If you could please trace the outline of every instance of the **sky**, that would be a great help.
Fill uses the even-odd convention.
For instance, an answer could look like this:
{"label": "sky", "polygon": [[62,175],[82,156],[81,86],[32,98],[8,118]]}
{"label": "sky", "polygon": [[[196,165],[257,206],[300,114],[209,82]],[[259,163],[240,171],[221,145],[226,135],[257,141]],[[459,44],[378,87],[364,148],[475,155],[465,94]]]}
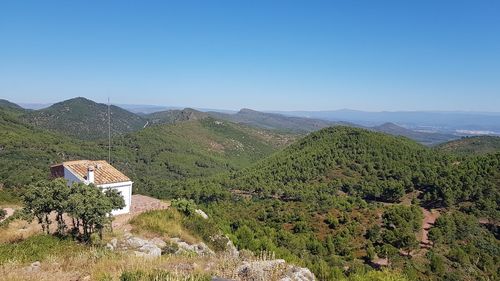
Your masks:
{"label": "sky", "polygon": [[259,110],[332,110],[345,108],[370,111],[433,110],[500,111],[500,0],[414,0],[402,1],[344,0],[314,1],[275,0],[129,1],[42,1],[2,0],[0,4],[0,98],[23,103],[52,103],[81,95],[98,102],[106,102],[108,96],[116,104],[144,104],[225,109],[253,108]]}

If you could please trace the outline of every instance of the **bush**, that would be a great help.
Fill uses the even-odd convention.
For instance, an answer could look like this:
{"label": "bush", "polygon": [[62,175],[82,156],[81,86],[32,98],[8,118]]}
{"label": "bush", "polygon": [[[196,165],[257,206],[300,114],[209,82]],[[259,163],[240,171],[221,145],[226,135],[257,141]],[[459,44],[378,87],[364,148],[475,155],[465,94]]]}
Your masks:
{"label": "bush", "polygon": [[190,216],[195,213],[196,207],[196,205],[193,200],[181,199],[174,199],[176,200],[172,200],[172,206],[178,210],[180,212],[186,215],[186,216]]}
{"label": "bush", "polygon": [[0,220],[3,220],[5,217],[7,213],[4,209],[0,209]]}

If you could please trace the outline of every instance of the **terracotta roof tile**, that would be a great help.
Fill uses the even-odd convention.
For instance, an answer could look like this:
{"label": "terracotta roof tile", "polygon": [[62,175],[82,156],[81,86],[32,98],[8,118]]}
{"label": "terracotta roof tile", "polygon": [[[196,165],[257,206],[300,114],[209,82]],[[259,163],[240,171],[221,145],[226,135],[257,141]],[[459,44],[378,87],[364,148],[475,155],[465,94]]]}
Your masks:
{"label": "terracotta roof tile", "polygon": [[105,184],[130,181],[130,179],[111,165],[106,161],[102,160],[78,160],[76,161],[71,161],[63,162],[62,165],[73,172],[76,175],[83,181],[86,180],[88,167],[94,167],[94,184],[98,185]]}

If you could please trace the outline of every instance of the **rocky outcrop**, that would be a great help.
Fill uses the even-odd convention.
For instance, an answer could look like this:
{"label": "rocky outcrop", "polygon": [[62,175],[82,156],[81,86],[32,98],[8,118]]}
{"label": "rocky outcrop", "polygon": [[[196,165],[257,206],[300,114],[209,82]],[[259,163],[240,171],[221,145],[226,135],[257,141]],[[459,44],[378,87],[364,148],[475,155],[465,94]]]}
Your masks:
{"label": "rocky outcrop", "polygon": [[196,208],[195,213],[204,219],[208,219],[208,215],[202,210],[201,209],[197,209]]}
{"label": "rocky outcrop", "polygon": [[[152,258],[161,256],[162,252],[161,246],[162,244],[157,240],[148,240],[133,236],[129,233],[126,233],[123,240],[112,239],[106,246],[109,250],[125,251],[129,251],[133,253],[137,256]],[[160,239],[161,242],[165,243]]]}
{"label": "rocky outcrop", "polygon": [[179,238],[172,238],[168,241],[177,245],[178,249],[175,253],[176,254],[181,254],[187,252],[195,253],[196,254],[202,256],[211,256],[215,255],[214,251],[211,250],[206,244],[202,242],[195,244],[190,244],[186,242]]}
{"label": "rocky outcrop", "polygon": [[237,276],[243,280],[256,281],[262,281],[280,278],[279,281],[312,281],[316,280],[314,274],[308,269],[287,264],[283,259],[276,259],[275,260],[244,262],[237,269]]}

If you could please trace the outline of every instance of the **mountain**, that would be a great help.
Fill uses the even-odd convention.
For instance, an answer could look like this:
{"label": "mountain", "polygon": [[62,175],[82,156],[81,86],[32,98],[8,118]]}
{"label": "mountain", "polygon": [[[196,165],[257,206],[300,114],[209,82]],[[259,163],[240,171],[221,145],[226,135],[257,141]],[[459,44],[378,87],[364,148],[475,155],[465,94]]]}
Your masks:
{"label": "mountain", "polygon": [[208,117],[201,119],[197,119],[171,124],[164,124],[148,127],[142,130],[113,139],[113,146],[112,157],[119,167],[135,181],[136,190],[143,190],[144,192],[155,183],[161,187],[160,181],[202,178],[221,173],[237,170],[250,165],[274,152],[294,140],[294,136],[279,134]]}
{"label": "mountain", "polygon": [[[160,124],[123,135],[115,136],[112,140],[112,164],[120,168],[135,181],[134,188],[138,190],[146,190],[148,185],[159,185],[163,181],[205,177],[220,173],[237,170],[249,165],[260,159],[269,155],[294,140],[294,136],[266,131],[215,119],[209,117],[204,119],[179,122],[175,124]],[[47,177],[50,165],[67,160],[84,159],[107,159],[108,144],[106,140],[82,140],[53,131],[40,128],[26,123],[17,116],[0,108],[0,183],[9,186],[21,186],[36,180]]]}
{"label": "mountain", "polygon": [[106,150],[93,143],[85,142],[68,137],[55,132],[48,131],[34,127],[20,120],[18,115],[11,113],[0,108],[0,185],[11,186],[23,186],[29,183],[47,178],[50,165],[59,162],[72,159],[97,158],[106,158]]}
{"label": "mountain", "polygon": [[284,115],[272,113],[266,113],[248,109],[241,109],[240,111],[234,114],[227,114],[216,112],[209,112],[210,115],[216,118],[249,125],[261,128],[298,133],[307,133],[338,124],[338,122],[334,122],[316,119],[297,117],[284,116]]}
{"label": "mountain", "polygon": [[372,112],[343,109],[342,110],[328,111],[279,111],[275,112],[289,116],[316,118],[331,121],[342,120],[367,126],[375,126],[383,123],[390,122],[403,125],[409,128],[430,130],[443,133],[453,133],[459,131],[479,131],[479,133],[500,134],[500,113],[496,112],[457,112],[435,111],[394,111]]}
{"label": "mountain", "polygon": [[186,108],[182,110],[171,110],[155,112],[144,116],[143,117],[148,119],[151,124],[171,124],[184,121],[195,120],[199,120],[204,119],[209,117],[209,114],[202,112],[190,108]]}
{"label": "mountain", "polygon": [[444,151],[460,154],[466,154],[464,155],[475,154],[482,154],[500,152],[500,137],[490,136],[475,136],[473,137],[464,137],[460,139],[444,143],[439,145],[437,149]]}
{"label": "mountain", "polygon": [[302,117],[295,117],[272,113],[261,112],[249,109],[243,109],[235,114],[225,114],[214,112],[209,112],[210,115],[218,118],[262,128],[303,134],[313,132],[327,127],[339,125],[344,125],[352,127],[365,128],[397,136],[404,136],[426,145],[433,145],[458,138],[458,137],[451,134],[445,134],[426,132],[421,132],[408,129],[399,126],[393,123],[385,123],[381,125],[372,127],[367,127],[348,122],[338,121],[331,121]]}
{"label": "mountain", "polygon": [[[265,249],[284,259],[301,263],[312,270],[322,280],[339,280],[334,269],[340,267],[351,268],[357,265],[380,267],[390,262],[390,268],[400,270],[413,280],[443,280],[443,276],[468,276],[467,280],[480,280],[497,274],[498,266],[485,267],[486,264],[498,264],[497,252],[500,248],[495,224],[499,216],[497,201],[500,195],[500,153],[478,156],[463,157],[432,149],[405,138],[393,136],[365,129],[337,126],[316,131],[251,166],[235,172],[225,178],[208,181],[166,186],[170,198],[189,196],[211,211],[209,215],[223,225],[236,240],[237,246],[255,251]],[[208,186],[216,196],[210,197],[204,192]],[[437,262],[442,267],[439,273],[432,269]],[[483,261],[477,264],[469,262],[475,257]],[[229,190],[232,196],[219,194]],[[480,225],[492,221],[491,225]]]}
{"label": "mountain", "polygon": [[403,136],[409,138],[425,145],[434,145],[440,143],[446,142],[458,138],[457,136],[450,134],[446,134],[426,132],[422,132],[408,129],[397,125],[393,123],[388,122],[378,126],[371,127],[369,128],[378,132],[381,132],[396,136]]}
{"label": "mountain", "polygon": [[23,109],[22,107],[17,104],[16,104],[4,99],[0,99],[0,107],[12,108],[17,109]]}
{"label": "mountain", "polygon": [[[88,140],[106,138],[108,134],[108,106],[104,104],[96,103],[90,100],[79,97],[54,104],[47,108],[30,112],[24,116],[24,120],[34,126],[62,133],[66,135]],[[141,129],[146,124],[146,120],[141,117],[116,106],[110,106],[111,118],[111,129],[114,136]]]}

